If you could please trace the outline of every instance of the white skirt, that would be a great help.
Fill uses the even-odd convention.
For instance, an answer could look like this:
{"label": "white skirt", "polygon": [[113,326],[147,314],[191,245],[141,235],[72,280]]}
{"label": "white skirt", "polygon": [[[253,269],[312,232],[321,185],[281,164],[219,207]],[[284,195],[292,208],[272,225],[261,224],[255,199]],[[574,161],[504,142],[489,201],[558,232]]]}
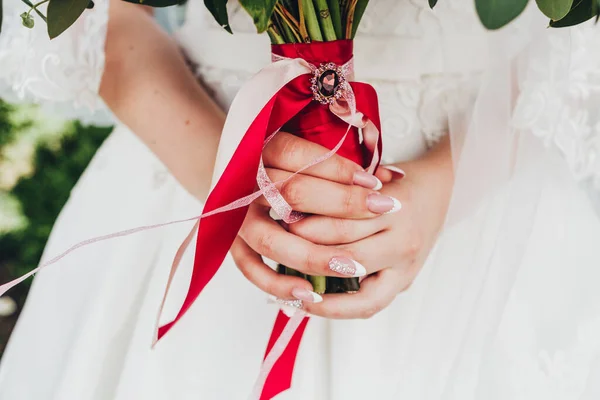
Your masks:
{"label": "white skirt", "polygon": [[[229,256],[218,273],[180,323],[152,350],[150,346],[156,317],[174,254],[194,222],[88,246],[38,274],[25,307],[2,360],[0,371],[0,400],[80,400],[247,399],[256,378],[277,311],[264,294],[243,278]],[[330,321],[315,317],[310,320],[299,353],[291,389],[276,399],[315,400],[411,399],[597,399],[600,371],[600,223],[587,198],[564,171],[551,171],[553,178],[546,184],[527,251],[491,347],[486,350],[485,363],[473,365],[468,374],[453,375],[448,353],[429,354],[416,322],[428,318],[419,312],[430,289],[426,282],[434,252],[413,286],[398,297],[391,306],[370,320]],[[82,239],[119,230],[201,214],[202,204],[184,191],[149,150],[127,129],[119,126],[104,144],[74,189],[57,222],[44,256],[52,257]],[[165,320],[172,318],[185,296],[194,253],[189,251],[175,280],[165,310]],[[418,334],[422,359],[439,359],[439,371],[432,371],[416,357],[407,358]],[[426,332],[434,349],[446,332]],[[460,234],[461,226],[454,226],[445,235]],[[440,375],[448,383],[439,388]]]}

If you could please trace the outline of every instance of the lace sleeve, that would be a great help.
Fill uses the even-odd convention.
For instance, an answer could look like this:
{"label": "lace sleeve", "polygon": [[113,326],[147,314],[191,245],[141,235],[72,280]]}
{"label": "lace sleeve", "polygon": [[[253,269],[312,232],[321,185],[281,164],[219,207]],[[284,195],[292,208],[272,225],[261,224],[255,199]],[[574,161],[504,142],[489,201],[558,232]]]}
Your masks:
{"label": "lace sleeve", "polygon": [[0,97],[6,100],[16,102],[34,102],[61,113],[67,117],[82,119],[87,122],[106,121],[109,114],[98,93],[104,66],[104,48],[108,18],[108,0],[96,0],[94,8],[86,10],[77,22],[57,38],[50,40],[46,31],[46,25],[36,14],[32,13],[36,23],[34,29],[28,29],[21,25],[20,14],[28,8],[18,0],[4,1],[5,12],[0,41]]}
{"label": "lace sleeve", "polygon": [[519,84],[520,92],[514,113],[513,124],[517,129],[529,132],[541,139],[550,148],[558,149],[569,166],[576,179],[600,192],[600,54],[597,49],[600,32],[593,23],[562,30],[547,30],[545,43],[541,43],[531,54],[530,59],[526,61]]}

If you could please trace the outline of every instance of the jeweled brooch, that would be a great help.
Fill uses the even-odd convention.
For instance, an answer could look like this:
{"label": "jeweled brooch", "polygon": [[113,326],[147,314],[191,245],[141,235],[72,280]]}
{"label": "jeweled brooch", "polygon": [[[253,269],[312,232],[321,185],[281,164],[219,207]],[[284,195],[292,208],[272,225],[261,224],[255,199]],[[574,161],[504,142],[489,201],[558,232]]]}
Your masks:
{"label": "jeweled brooch", "polygon": [[314,100],[326,105],[333,104],[335,100],[342,97],[342,88],[346,85],[346,80],[341,67],[331,62],[330,63],[320,64],[322,65],[313,71],[313,75],[310,80]]}

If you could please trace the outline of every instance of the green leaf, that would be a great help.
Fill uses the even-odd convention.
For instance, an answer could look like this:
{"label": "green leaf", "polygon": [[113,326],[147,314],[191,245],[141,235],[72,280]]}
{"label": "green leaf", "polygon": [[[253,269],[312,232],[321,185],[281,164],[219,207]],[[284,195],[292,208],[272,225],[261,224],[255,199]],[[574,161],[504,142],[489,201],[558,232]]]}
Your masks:
{"label": "green leaf", "polygon": [[143,5],[147,6],[160,8],[172,6],[177,5],[182,3],[182,1],[180,0],[124,0],[124,1],[135,4]]}
{"label": "green leaf", "polygon": [[254,21],[258,33],[264,32],[267,28],[277,0],[239,0],[240,3],[244,8],[250,15]]}
{"label": "green leaf", "polygon": [[218,23],[227,31],[230,33],[232,33],[228,18],[227,9],[227,0],[204,0],[205,5]]}
{"label": "green leaf", "polygon": [[48,33],[51,39],[52,39],[58,36],[72,25],[80,16],[86,8],[90,0],[50,0],[47,10],[47,19]]}
{"label": "green leaf", "polygon": [[525,8],[529,0],[475,0],[476,9],[482,23],[487,29],[494,30],[503,27],[517,17]]}
{"label": "green leaf", "polygon": [[548,17],[553,20],[559,20],[563,18],[567,15],[571,8],[573,4],[573,0],[536,0],[539,9]]}
{"label": "green leaf", "polygon": [[568,14],[560,20],[556,21],[550,21],[550,26],[556,28],[563,27],[567,27],[580,24],[590,19],[596,15],[594,4],[593,4],[595,0],[576,0]]}
{"label": "green leaf", "polygon": [[429,5],[431,9],[433,9],[437,3],[438,0],[428,0]]}

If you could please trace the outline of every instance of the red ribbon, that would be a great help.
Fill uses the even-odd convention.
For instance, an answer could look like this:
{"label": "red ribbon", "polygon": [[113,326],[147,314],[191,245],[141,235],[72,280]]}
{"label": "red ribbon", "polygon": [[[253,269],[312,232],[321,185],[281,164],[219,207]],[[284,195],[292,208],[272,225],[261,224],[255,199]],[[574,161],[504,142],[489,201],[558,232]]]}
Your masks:
{"label": "red ribbon", "polygon": [[[280,129],[297,135],[331,149],[340,141],[348,129],[348,125],[330,111],[329,107],[314,101],[309,81],[311,74],[306,74],[293,79],[271,98],[256,117],[248,129],[221,177],[206,201],[204,212],[209,212],[250,194],[254,191],[258,167],[264,140],[271,134]],[[162,338],[187,311],[220,267],[242,224],[248,210],[247,206],[227,212],[214,215],[201,221],[198,232],[192,277],[187,295],[179,312],[173,321],[159,328],[158,337]],[[340,41],[305,44],[272,45],[272,53],[289,58],[301,58],[316,66],[329,61],[342,66],[352,58],[353,41],[341,40]],[[308,319],[306,317],[268,376],[260,400],[267,400],[290,388],[295,360]],[[357,108],[381,131],[376,91],[369,85],[352,82]],[[372,156],[360,142],[358,128],[353,127],[338,153],[365,167],[369,165]],[[267,348],[268,353],[286,325],[288,318],[280,311],[277,317]],[[381,139],[377,148],[381,155]]]}

